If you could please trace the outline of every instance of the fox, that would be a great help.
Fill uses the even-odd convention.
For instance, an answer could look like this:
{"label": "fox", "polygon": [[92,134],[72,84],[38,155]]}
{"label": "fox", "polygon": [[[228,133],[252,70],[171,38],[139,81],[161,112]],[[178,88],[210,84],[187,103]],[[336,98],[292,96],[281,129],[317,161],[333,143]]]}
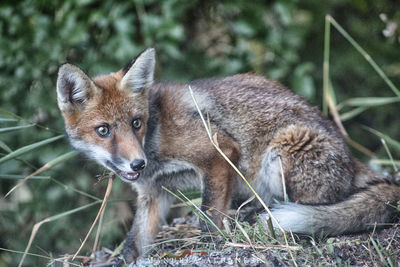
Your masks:
{"label": "fox", "polygon": [[[116,72],[91,78],[78,67],[67,63],[60,66],[57,81],[57,102],[65,123],[65,129],[71,145],[115,174],[131,186],[137,194],[137,206],[132,226],[127,236],[122,253],[125,261],[129,263],[146,254],[160,226],[164,221],[175,198],[162,187],[174,191],[195,188],[201,190],[201,208],[219,228],[223,227],[223,219],[231,205],[248,199],[254,194],[210,141],[199,115],[199,110],[209,118],[209,126],[220,149],[241,172],[262,199],[271,209],[272,215],[284,230],[307,235],[322,233],[333,236],[371,230],[378,224],[390,223],[398,218],[397,203],[400,199],[400,186],[352,156],[343,136],[333,122],[303,98],[277,82],[255,74],[239,74],[227,77],[199,79],[187,83],[165,82],[154,82],[154,75],[156,59],[155,48],[147,48],[127,65]],[[210,230],[207,223],[200,220],[200,227],[203,232]],[[192,99],[189,86],[193,92],[198,108]],[[285,192],[290,202],[285,201]]]}

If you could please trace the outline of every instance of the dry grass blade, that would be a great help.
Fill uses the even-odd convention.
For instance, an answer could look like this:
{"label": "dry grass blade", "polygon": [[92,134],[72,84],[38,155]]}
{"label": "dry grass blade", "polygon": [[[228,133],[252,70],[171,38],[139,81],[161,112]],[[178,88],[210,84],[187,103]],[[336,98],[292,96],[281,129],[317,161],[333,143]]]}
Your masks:
{"label": "dry grass blade", "polygon": [[51,180],[60,186],[64,188],[63,189],[67,191],[71,191],[79,194],[83,196],[85,196],[96,201],[102,202],[100,201],[102,200],[97,197],[83,191],[77,189],[71,186],[69,186],[53,178],[51,178]]}
{"label": "dry grass blade", "polygon": [[[335,123],[344,137],[347,138],[348,136],[348,134],[343,125],[338,111],[335,102],[334,102],[332,94],[327,92],[326,97],[326,101],[330,112]],[[329,90],[327,91],[329,92]]]}
{"label": "dry grass blade", "polygon": [[386,250],[388,250],[392,243],[395,238],[397,230],[399,229],[397,227],[393,235],[390,240],[390,242],[388,242],[388,244],[386,248]]}
{"label": "dry grass blade", "polygon": [[227,246],[239,248],[251,248],[249,247],[256,249],[272,249],[289,250],[298,250],[301,248],[297,246],[293,246],[275,245],[255,245],[243,243],[237,243],[229,242],[225,244]]}
{"label": "dry grass blade", "polygon": [[[265,203],[240,171],[224,153],[215,142],[214,143],[212,132],[211,134],[211,129],[208,125],[205,119],[197,102],[192,89],[191,86],[188,86],[192,99],[194,103],[202,121],[209,138],[211,142],[215,148],[220,154],[230,165],[246,184],[271,218],[273,219],[277,226],[283,234],[287,246],[289,246],[287,236],[284,230],[276,219],[272,214],[270,210]],[[289,250],[290,255],[295,266],[298,266],[291,251]]]}
{"label": "dry grass blade", "polygon": [[[191,204],[190,203],[185,201],[180,203],[176,203],[172,205],[171,204],[171,208],[177,208],[186,207]],[[196,206],[200,206],[201,204],[201,198],[194,198],[196,199],[191,199],[191,202],[195,204]]]}
{"label": "dry grass blade", "polygon": [[47,222],[50,222],[66,216],[80,211],[99,203],[101,201],[96,201],[89,204],[79,207],[75,209],[64,212],[47,218],[35,224],[32,230],[32,232],[26,248],[18,266],[21,267],[26,257],[34,239],[41,225]]}
{"label": "dry grass blade", "polygon": [[230,236],[232,236],[233,240],[235,238],[232,234],[232,232],[229,221],[228,220],[225,216],[222,221],[224,228],[225,232]]}
{"label": "dry grass blade", "polygon": [[255,197],[253,194],[252,196],[241,204],[236,211],[236,217],[237,217],[241,209],[246,205],[255,199]]}
{"label": "dry grass blade", "polygon": [[22,258],[18,266],[19,267],[21,267],[29,250],[36,235],[38,231],[38,230],[41,226],[43,224],[50,221],[48,217],[40,222],[35,224],[32,230],[32,232],[30,238],[28,242],[28,244],[25,250]]}
{"label": "dry grass blade", "polygon": [[209,217],[205,212],[204,212],[188,198],[180,191],[178,189],[179,196],[167,188],[163,186],[162,187],[163,189],[181,201],[185,203],[186,201],[189,205],[187,206],[190,208],[200,216],[198,217],[200,217],[208,223],[222,235],[222,236],[227,237],[227,234],[222,231],[215,224]]}
{"label": "dry grass blade", "polygon": [[283,167],[281,159],[281,157],[278,157],[279,161],[281,174],[282,186],[283,190],[284,202],[288,203],[288,198],[286,188],[284,173]]}
{"label": "dry grass blade", "polygon": [[381,137],[381,141],[388,155],[391,162],[392,162],[392,166],[396,173],[397,171],[398,173],[398,169],[395,163],[394,164],[394,160],[389,148],[388,147],[385,140],[382,138]]}
{"label": "dry grass blade", "polygon": [[[26,178],[26,176],[24,175],[8,174],[0,174],[0,179],[7,179],[20,180]],[[51,176],[35,176],[37,175],[33,176],[32,175],[31,179],[41,180],[46,179],[51,179]]]}
{"label": "dry grass blade", "polygon": [[47,170],[60,163],[70,159],[74,157],[79,153],[75,151],[71,151],[56,158],[50,161],[34,172],[18,182],[5,196],[4,198],[5,198],[9,195],[16,189],[26,182],[26,181],[40,173]]}
{"label": "dry grass blade", "polygon": [[9,190],[4,197],[5,198],[6,198],[15,190],[22,185],[29,179],[42,172],[48,169],[50,167],[48,167],[45,165],[39,169],[18,182],[14,187]]}
{"label": "dry grass blade", "polygon": [[344,138],[347,144],[348,144],[357,150],[366,155],[370,157],[375,157],[375,153],[373,152],[367,148],[356,142],[349,137],[346,137]]}
{"label": "dry grass blade", "polygon": [[105,209],[103,209],[103,211],[101,213],[98,227],[96,233],[95,239],[92,251],[92,253],[95,253],[96,252],[99,240],[102,226],[103,219],[104,217]]}
{"label": "dry grass blade", "polygon": [[244,236],[251,247],[253,247],[253,245],[249,236],[245,230],[240,224],[238,221],[235,221],[237,226]]}
{"label": "dry grass blade", "polygon": [[328,109],[326,101],[328,92],[329,80],[329,73],[330,43],[330,24],[328,18],[328,14],[325,18],[325,22],[324,43],[324,50],[323,71],[323,113],[328,116]]}
{"label": "dry grass blade", "polygon": [[[192,99],[203,123],[206,131],[211,142],[216,149],[221,155],[231,166],[235,171],[243,180],[250,189],[260,203],[270,216],[273,217],[272,214],[267,206],[261,198],[247,180],[244,176],[239,170],[224,153],[214,141],[213,134],[212,136],[211,130],[208,126],[206,121],[197,102],[192,89],[191,86],[188,86]],[[282,232],[284,233],[284,232],[283,228],[281,228],[278,221],[274,218],[275,221]]]}
{"label": "dry grass blade", "polygon": [[[58,262],[65,262],[65,259],[69,258],[67,257],[63,257],[57,258],[55,259],[51,257],[38,254],[31,253],[27,253],[28,256],[34,256],[40,258],[46,259],[46,260]],[[24,254],[24,252],[3,248],[0,247],[0,251],[3,251],[12,253],[17,254]],[[81,266],[80,264],[70,263],[68,263],[72,266]],[[1,266],[3,266],[2,264]]]}
{"label": "dry grass blade", "polygon": [[85,244],[93,229],[96,224],[106,205],[110,195],[115,174],[110,174],[110,178],[109,178],[107,187],[105,195],[98,213],[93,223],[81,245],[72,258],[72,260],[74,260],[81,250]]}
{"label": "dry grass blade", "polygon": [[[342,135],[346,142],[354,148],[363,153],[371,157],[373,157],[375,154],[371,151],[360,144],[356,142],[350,138],[342,123],[341,118],[337,109],[334,98],[331,88],[330,88],[326,94],[326,102],[328,106],[329,110],[336,125],[339,129]],[[329,74],[325,76],[329,77]]]}
{"label": "dry grass blade", "polygon": [[390,102],[397,102],[400,95],[400,93],[396,86],[390,81],[381,69],[366,52],[330,15],[326,15],[325,20],[324,58],[323,69],[323,90],[324,98],[323,100],[324,112],[327,116],[327,111],[328,107],[332,116],[334,121],[348,144],[363,153],[371,157],[375,156],[373,152],[351,139],[348,135],[342,123],[342,117],[340,116],[338,110],[345,104],[336,105],[336,102],[333,90],[330,83],[329,63],[330,45],[330,26],[331,24],[341,33],[343,37],[347,39],[360,54],[371,64],[374,69],[390,87],[397,97],[393,98],[357,98],[349,100],[349,104],[353,105],[357,104],[363,106],[345,115],[348,117],[356,115],[364,111],[362,108],[379,104],[386,104]]}

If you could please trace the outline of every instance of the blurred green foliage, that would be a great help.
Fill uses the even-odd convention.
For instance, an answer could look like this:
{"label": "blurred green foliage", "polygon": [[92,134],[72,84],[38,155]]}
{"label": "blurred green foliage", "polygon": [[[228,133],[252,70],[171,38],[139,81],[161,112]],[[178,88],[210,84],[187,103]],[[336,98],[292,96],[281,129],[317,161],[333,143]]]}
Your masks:
{"label": "blurred green foliage", "polygon": [[[153,46],[157,51],[157,79],[185,81],[196,78],[227,75],[243,72],[254,72],[278,80],[316,104],[321,104],[324,16],[329,13],[365,48],[396,84],[400,85],[400,49],[399,44],[400,4],[397,0],[305,1],[287,0],[255,1],[146,0],[124,1],[111,1],[78,0],[66,1],[23,0],[19,1],[1,1],[0,9],[0,107],[25,119],[21,122],[0,120],[0,128],[33,123],[37,126],[18,131],[0,134],[0,156],[7,153],[7,147],[12,150],[63,133],[63,121],[57,108],[55,85],[58,66],[66,61],[75,64],[93,75],[116,71],[146,47]],[[33,224],[46,217],[89,203],[90,199],[65,188],[52,180],[33,180],[16,194],[0,202],[0,246],[23,251],[27,243]],[[390,90],[362,57],[332,28],[331,43],[331,73],[332,83],[339,101],[358,96],[394,96]],[[35,240],[31,251],[56,255],[75,252],[96,214],[96,208],[43,226]],[[398,120],[398,103],[376,109],[370,109],[345,125],[354,139],[375,151],[382,150],[379,140],[359,128],[359,123],[371,126],[398,140],[400,136],[400,124]],[[101,169],[79,158],[51,169],[46,174],[70,186],[101,197],[104,192],[104,183],[95,184],[93,178]],[[27,174],[70,149],[66,141],[58,142],[1,165],[0,174]],[[108,207],[102,241],[106,247],[122,241],[126,228],[120,227],[127,218],[116,211],[119,203]],[[118,182],[114,189],[116,198],[131,198],[128,185]],[[13,265],[20,259],[14,254],[0,252],[0,265]],[[0,197],[15,184],[16,180],[0,180]],[[28,257],[27,263],[33,265],[41,261],[37,258]]]}

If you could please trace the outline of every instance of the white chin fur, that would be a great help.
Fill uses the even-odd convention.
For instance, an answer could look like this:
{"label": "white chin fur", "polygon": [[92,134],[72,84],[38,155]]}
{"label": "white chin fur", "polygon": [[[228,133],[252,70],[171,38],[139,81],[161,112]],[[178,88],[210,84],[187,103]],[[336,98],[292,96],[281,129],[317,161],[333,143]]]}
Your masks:
{"label": "white chin fur", "polygon": [[[78,150],[82,151],[85,155],[94,160],[101,165],[112,171],[106,163],[108,161],[112,162],[112,156],[109,152],[102,148],[96,145],[92,144],[88,144],[80,140],[71,140],[71,142],[72,146]],[[127,159],[122,159],[122,163],[117,165],[115,165],[118,169],[124,172],[131,172],[130,163]]]}

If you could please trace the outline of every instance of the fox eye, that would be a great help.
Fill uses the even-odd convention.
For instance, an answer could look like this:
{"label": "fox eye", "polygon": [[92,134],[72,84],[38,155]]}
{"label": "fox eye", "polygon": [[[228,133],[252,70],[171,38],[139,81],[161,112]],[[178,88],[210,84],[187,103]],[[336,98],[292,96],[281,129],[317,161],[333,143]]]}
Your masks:
{"label": "fox eye", "polygon": [[97,127],[95,130],[95,131],[98,135],[99,136],[103,138],[105,138],[109,136],[110,135],[110,131],[109,126],[105,125],[104,125]]}
{"label": "fox eye", "polygon": [[132,121],[132,125],[134,129],[138,130],[140,129],[142,124],[140,119],[135,119]]}

